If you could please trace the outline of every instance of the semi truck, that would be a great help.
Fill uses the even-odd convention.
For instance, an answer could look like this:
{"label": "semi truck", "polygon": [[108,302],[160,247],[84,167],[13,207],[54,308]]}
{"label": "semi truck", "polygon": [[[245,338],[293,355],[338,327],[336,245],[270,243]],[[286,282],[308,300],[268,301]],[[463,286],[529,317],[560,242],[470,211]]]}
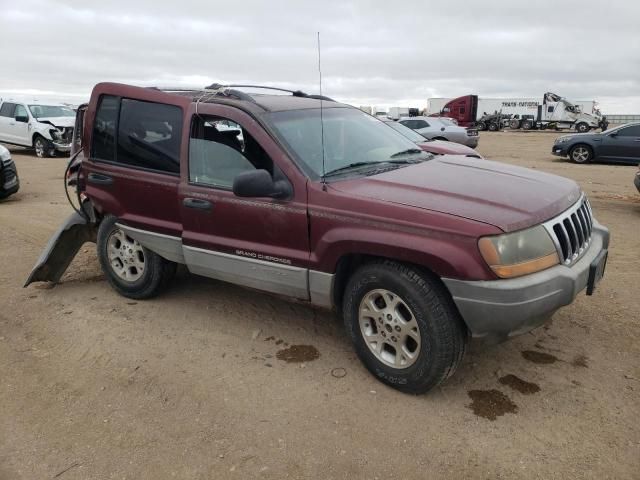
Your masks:
{"label": "semi truck", "polygon": [[571,128],[581,132],[586,132],[591,129],[600,128],[606,129],[607,124],[606,118],[602,116],[595,101],[584,101],[572,102],[551,92],[547,92],[542,96],[542,100],[531,98],[480,98],[476,95],[467,95],[450,100],[446,99],[433,98],[428,100],[428,111],[430,115],[455,118],[461,126],[475,126],[484,130],[488,129],[493,130],[504,127],[507,121],[509,127],[515,129],[521,128],[527,130],[552,128],[561,129]]}

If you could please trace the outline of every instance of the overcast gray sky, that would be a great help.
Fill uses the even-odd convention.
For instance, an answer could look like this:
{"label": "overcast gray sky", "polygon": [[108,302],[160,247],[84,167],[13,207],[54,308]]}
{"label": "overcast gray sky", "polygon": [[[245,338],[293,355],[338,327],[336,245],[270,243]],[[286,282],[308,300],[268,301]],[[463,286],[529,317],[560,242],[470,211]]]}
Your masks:
{"label": "overcast gray sky", "polygon": [[83,100],[97,81],[116,81],[144,85],[177,86],[204,86],[214,81],[232,83],[247,82],[299,88],[309,92],[318,91],[316,32],[321,31],[324,94],[358,105],[425,106],[428,97],[452,97],[473,93],[486,97],[539,96],[549,90],[573,100],[598,100],[604,113],[640,113],[640,1],[607,1],[440,1],[244,1],[85,0],[73,1],[29,0],[0,0],[0,90],[3,96],[57,96]]}

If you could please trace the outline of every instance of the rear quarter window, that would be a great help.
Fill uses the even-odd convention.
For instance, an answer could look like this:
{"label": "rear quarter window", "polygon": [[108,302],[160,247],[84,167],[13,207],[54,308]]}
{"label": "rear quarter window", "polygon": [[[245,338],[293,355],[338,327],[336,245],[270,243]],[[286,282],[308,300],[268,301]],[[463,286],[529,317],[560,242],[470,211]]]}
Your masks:
{"label": "rear quarter window", "polygon": [[179,174],[179,165],[182,124],[182,111],[178,106],[127,99],[121,99],[114,96],[104,95],[100,99],[94,122],[92,144],[92,158],[109,161],[128,166],[175,174]]}

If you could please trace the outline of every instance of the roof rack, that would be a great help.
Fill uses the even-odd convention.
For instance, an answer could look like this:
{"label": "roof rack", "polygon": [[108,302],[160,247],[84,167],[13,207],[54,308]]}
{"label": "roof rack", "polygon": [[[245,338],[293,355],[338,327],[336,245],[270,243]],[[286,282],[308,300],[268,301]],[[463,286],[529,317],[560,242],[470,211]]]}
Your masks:
{"label": "roof rack", "polygon": [[331,101],[336,101],[328,97],[320,95],[310,95],[306,93],[299,90],[293,90],[276,87],[267,86],[259,85],[247,85],[239,84],[223,85],[215,83],[205,88],[205,90],[215,90],[217,91],[225,89],[246,88],[251,88],[271,90],[280,91],[290,93],[294,96],[298,97],[309,98],[320,100]]}

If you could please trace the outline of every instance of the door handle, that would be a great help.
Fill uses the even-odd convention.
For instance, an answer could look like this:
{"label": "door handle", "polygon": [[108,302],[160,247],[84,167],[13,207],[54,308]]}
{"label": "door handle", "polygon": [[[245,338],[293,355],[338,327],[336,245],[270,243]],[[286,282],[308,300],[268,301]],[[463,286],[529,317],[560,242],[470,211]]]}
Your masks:
{"label": "door handle", "polygon": [[88,176],[88,182],[91,183],[101,185],[112,185],[113,183],[113,178],[109,176],[101,174],[95,173],[90,173]]}
{"label": "door handle", "polygon": [[213,205],[212,202],[206,200],[194,198],[183,198],[183,205],[188,208],[203,210],[211,210]]}

